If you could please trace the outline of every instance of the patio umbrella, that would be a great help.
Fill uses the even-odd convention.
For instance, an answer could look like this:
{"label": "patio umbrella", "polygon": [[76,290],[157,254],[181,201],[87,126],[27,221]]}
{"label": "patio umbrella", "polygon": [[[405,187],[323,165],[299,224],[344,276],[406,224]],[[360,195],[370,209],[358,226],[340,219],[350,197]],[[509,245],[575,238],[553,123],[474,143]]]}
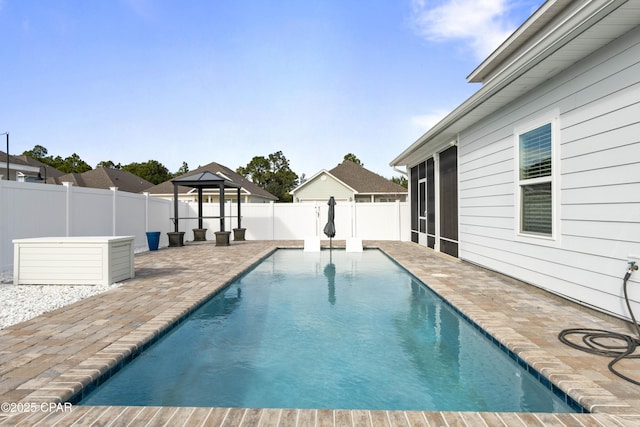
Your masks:
{"label": "patio umbrella", "polygon": [[335,228],[334,219],[335,215],[334,208],[336,204],[335,200],[333,196],[331,196],[328,202],[329,209],[328,212],[328,221],[323,230],[326,236],[330,238],[330,248],[332,248],[332,238],[335,237],[336,232]]}

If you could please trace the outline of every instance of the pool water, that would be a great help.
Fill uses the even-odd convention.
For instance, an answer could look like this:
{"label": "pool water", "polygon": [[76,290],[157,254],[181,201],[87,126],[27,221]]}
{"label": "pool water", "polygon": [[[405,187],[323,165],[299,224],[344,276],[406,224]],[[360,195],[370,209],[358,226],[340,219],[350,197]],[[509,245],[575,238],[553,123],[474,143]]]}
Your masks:
{"label": "pool water", "polygon": [[354,253],[336,250],[311,253],[298,250],[279,250],[233,283],[81,401],[85,405],[256,407],[261,408],[307,408],[519,412],[576,412],[565,403],[408,272],[377,250]]}

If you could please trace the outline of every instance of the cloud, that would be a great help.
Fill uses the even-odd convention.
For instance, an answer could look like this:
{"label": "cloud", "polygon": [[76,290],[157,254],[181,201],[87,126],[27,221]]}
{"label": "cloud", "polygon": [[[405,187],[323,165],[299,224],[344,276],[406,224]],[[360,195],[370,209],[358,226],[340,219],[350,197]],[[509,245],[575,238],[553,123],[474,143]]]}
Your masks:
{"label": "cloud", "polygon": [[411,23],[415,31],[427,40],[434,42],[443,42],[451,40],[460,40],[468,43],[474,54],[479,59],[483,59],[496,49],[515,29],[516,25],[510,17],[509,12],[515,5],[513,1],[503,0],[446,0],[438,2],[427,0],[412,0],[412,14]]}
{"label": "cloud", "polygon": [[444,118],[452,110],[442,109],[437,109],[425,114],[412,116],[411,119],[411,123],[421,134],[429,130]]}

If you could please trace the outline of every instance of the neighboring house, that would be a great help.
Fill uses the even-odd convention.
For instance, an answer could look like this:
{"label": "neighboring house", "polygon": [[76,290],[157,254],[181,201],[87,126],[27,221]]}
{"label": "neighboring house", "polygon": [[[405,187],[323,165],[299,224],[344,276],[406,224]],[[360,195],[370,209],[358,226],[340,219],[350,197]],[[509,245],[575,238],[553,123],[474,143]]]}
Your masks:
{"label": "neighboring house", "polygon": [[22,158],[26,156],[10,156],[7,163],[7,153],[0,151],[0,176],[2,180],[23,181],[35,181],[41,169],[36,165],[30,164]]}
{"label": "neighboring house", "polygon": [[109,189],[115,187],[119,190],[134,193],[139,193],[144,191],[153,186],[153,183],[124,170],[100,167],[81,173],[71,173],[55,178],[55,183],[60,184],[64,182],[69,182],[78,187],[86,187],[104,189]]}
{"label": "neighboring house", "polygon": [[25,174],[26,176],[25,181],[32,182],[39,182],[49,184],[57,184],[56,179],[66,174],[65,173],[57,169],[38,160],[25,155],[11,157],[21,160],[24,164],[38,168],[36,173]]}
{"label": "neighboring house", "polygon": [[326,202],[331,195],[338,201],[375,202],[384,202],[405,201],[409,190],[351,161],[346,160],[329,171],[323,169],[290,192],[293,196],[293,202]]}
{"label": "neighboring house", "polygon": [[[411,225],[413,241],[529,283],[596,308],[629,319],[621,286],[629,255],[640,254],[640,8],[638,2],[566,1],[547,1],[467,78],[471,82],[482,82],[480,89],[393,160],[391,166],[405,166],[410,172]],[[631,305],[640,314],[640,273],[633,274],[629,289]]]}
{"label": "neighboring house", "polygon": [[[279,200],[278,198],[260,187],[241,175],[223,165],[213,162],[188,172],[180,177],[186,177],[192,175],[196,175],[203,172],[210,172],[220,176],[234,183],[241,185],[241,203],[266,203]],[[152,195],[158,197],[173,200],[174,194],[174,184],[169,180],[147,189],[146,191]],[[189,187],[178,186],[178,200],[187,202],[191,201],[196,202],[198,196],[197,189]],[[203,189],[203,203],[217,203],[219,200],[219,189]],[[225,192],[225,200],[230,201],[235,201],[237,197],[236,190]]]}
{"label": "neighboring house", "polygon": [[[66,174],[55,168],[25,155],[10,156],[10,168],[12,180],[28,182],[39,182],[45,184],[61,184],[65,182],[69,182],[78,187],[84,187],[106,189],[116,187],[121,191],[136,193],[141,192],[154,185],[153,184],[127,171],[107,168],[98,168],[82,173],[70,173]],[[0,170],[4,160],[6,171],[6,155],[0,151]]]}

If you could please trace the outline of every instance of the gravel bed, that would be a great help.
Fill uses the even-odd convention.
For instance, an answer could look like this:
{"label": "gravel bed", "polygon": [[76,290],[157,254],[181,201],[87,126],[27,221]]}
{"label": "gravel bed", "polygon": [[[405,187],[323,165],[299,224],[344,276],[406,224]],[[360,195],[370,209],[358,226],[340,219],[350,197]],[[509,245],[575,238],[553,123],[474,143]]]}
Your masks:
{"label": "gravel bed", "polygon": [[102,293],[120,286],[120,283],[108,285],[24,285],[16,286],[12,284],[12,278],[5,274],[0,276],[0,329],[32,318],[42,314],[62,307],[94,295]]}

